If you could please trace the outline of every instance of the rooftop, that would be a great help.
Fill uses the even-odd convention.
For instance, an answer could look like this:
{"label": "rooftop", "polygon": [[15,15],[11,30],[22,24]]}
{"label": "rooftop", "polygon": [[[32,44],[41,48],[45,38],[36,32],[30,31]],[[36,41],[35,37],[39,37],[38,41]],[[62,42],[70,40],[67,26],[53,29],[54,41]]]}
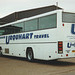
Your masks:
{"label": "rooftop", "polygon": [[0,25],[2,25],[8,23],[13,22],[17,20],[19,20],[25,18],[31,17],[34,16],[45,13],[51,11],[59,9],[63,9],[54,5],[51,6],[48,6],[34,9],[28,10],[23,11],[15,12],[6,16],[2,18],[0,18]]}

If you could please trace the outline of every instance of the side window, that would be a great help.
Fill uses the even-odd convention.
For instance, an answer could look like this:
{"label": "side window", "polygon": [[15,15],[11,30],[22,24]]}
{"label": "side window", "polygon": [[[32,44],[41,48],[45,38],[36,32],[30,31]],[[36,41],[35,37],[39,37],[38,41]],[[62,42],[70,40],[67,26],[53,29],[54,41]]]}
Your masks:
{"label": "side window", "polygon": [[20,23],[18,23],[13,25],[14,34],[15,33],[17,33],[25,31],[24,30],[24,22]]}
{"label": "side window", "polygon": [[2,35],[11,34],[13,30],[13,28],[10,24],[10,26],[2,27],[0,30],[0,35]]}
{"label": "side window", "polygon": [[25,31],[37,30],[37,19],[32,19],[34,20],[26,21],[25,24]]}
{"label": "side window", "polygon": [[62,17],[62,21],[64,22],[71,23],[75,23],[75,14],[73,13],[71,13],[63,12]]}
{"label": "side window", "polygon": [[12,25],[11,25],[4,27],[0,28],[0,35],[3,35],[16,33],[23,32],[24,30],[24,21],[23,23],[19,23]]}
{"label": "side window", "polygon": [[3,35],[17,33],[26,31],[30,31],[40,29],[54,28],[58,27],[57,26],[57,14],[54,14],[50,15],[42,17],[35,19],[24,22],[13,24],[15,25],[11,25],[4,27],[0,28],[0,35]]}
{"label": "side window", "polygon": [[5,31],[4,29],[0,29],[0,35],[2,35],[6,32]]}
{"label": "side window", "polygon": [[56,20],[57,22],[57,20],[56,16],[57,18],[56,14],[52,14],[54,15],[51,15],[39,18],[39,29],[43,29],[50,28],[55,28],[57,24]]}
{"label": "side window", "polygon": [[8,25],[10,26],[6,26],[5,29],[6,33],[4,34],[10,34],[14,33],[14,26],[12,25]]}

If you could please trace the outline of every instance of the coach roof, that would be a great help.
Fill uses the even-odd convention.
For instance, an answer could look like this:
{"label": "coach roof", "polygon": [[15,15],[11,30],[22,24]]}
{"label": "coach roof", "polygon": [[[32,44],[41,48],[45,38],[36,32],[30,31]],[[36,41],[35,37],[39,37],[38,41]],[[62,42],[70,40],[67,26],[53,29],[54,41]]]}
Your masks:
{"label": "coach roof", "polygon": [[59,9],[63,9],[54,5],[51,6],[48,6],[34,9],[22,11],[16,12],[13,13],[0,19],[0,25],[2,25],[8,23],[13,22],[17,20],[20,20],[21,19],[30,17],[41,14],[51,11]]}

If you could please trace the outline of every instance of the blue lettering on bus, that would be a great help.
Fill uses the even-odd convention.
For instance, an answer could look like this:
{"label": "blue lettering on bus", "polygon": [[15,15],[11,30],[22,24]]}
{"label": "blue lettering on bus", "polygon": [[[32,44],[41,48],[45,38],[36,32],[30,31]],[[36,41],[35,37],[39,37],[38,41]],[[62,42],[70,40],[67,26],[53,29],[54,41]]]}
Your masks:
{"label": "blue lettering on bus", "polygon": [[35,40],[37,38],[49,38],[49,34],[43,34],[41,35],[34,35]]}
{"label": "blue lettering on bus", "polygon": [[26,33],[28,34],[24,34],[12,35],[6,36],[6,44],[9,44],[10,40],[14,40],[12,41],[16,40],[23,39],[32,39],[33,33]]}
{"label": "blue lettering on bus", "polygon": [[6,38],[6,44],[9,44],[9,39],[7,35]]}
{"label": "blue lettering on bus", "polygon": [[67,47],[70,48],[71,48],[71,46],[75,47],[75,43],[71,44],[73,43],[67,43]]}
{"label": "blue lettering on bus", "polygon": [[4,39],[5,37],[6,36],[1,36],[0,39]]}
{"label": "blue lettering on bus", "polygon": [[75,24],[72,24],[71,31],[72,34],[75,34]]}
{"label": "blue lettering on bus", "polygon": [[6,44],[9,44],[10,40],[14,40],[12,41],[23,39],[32,39],[32,36],[34,39],[45,38],[49,38],[49,34],[45,34],[35,35],[33,36],[33,33],[27,33],[25,34],[19,34],[6,36]]}

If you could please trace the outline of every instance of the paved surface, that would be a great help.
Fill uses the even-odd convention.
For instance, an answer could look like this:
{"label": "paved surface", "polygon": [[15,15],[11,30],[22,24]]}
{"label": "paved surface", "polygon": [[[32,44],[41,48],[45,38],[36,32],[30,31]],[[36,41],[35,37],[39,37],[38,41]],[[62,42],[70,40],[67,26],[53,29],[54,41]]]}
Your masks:
{"label": "paved surface", "polygon": [[75,58],[65,59],[61,59],[57,61],[40,61],[36,60],[33,62],[29,62],[25,60],[27,59],[22,58],[8,57],[3,56],[5,57],[0,57],[0,75],[75,75]]}

